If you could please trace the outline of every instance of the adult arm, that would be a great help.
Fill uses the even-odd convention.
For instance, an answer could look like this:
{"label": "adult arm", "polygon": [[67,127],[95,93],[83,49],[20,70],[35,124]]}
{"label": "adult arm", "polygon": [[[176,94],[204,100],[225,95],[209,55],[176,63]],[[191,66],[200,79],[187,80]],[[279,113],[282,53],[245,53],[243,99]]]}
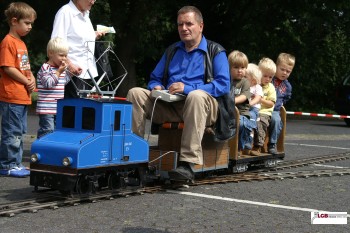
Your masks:
{"label": "adult arm", "polygon": [[[69,30],[70,26],[73,22],[72,23],[71,18],[68,14],[68,12],[61,10],[59,10],[55,17],[53,25],[53,29],[52,31],[51,38],[59,37],[69,42],[68,37]],[[79,76],[82,72],[82,68],[77,64],[72,63],[70,59],[68,57],[66,61],[66,62],[70,73],[75,76]]]}

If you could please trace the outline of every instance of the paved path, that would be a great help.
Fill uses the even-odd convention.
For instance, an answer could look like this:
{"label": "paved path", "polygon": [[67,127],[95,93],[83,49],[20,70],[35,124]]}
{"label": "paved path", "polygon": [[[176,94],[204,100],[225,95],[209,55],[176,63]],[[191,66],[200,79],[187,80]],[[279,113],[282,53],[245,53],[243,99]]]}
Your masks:
{"label": "paved path", "polygon": [[[311,225],[311,212],[317,210],[350,213],[350,187],[349,176],[335,176],[333,177],[301,178],[272,181],[231,183],[193,187],[186,189],[130,197],[83,204],[76,206],[60,208],[56,210],[41,210],[37,213],[26,213],[10,218],[0,218],[0,231],[10,233],[15,232],[72,232],[76,233],[85,232],[163,233],[168,232],[278,232],[286,233],[305,232],[350,232],[350,225]],[[290,160],[339,153],[350,152],[350,129],[341,121],[326,122],[322,121],[292,121],[287,122],[286,153],[286,160]],[[29,178],[20,179],[5,177],[0,177],[0,204],[18,199],[24,199],[32,195],[33,188],[29,186]],[[350,160],[327,163],[323,165],[303,167],[298,170],[310,170],[334,167],[350,167]]]}

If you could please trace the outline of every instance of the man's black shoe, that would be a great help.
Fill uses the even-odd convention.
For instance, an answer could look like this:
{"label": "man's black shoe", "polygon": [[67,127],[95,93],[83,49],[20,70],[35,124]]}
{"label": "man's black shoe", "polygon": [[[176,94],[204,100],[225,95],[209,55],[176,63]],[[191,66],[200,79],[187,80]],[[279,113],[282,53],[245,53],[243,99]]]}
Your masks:
{"label": "man's black shoe", "polygon": [[175,169],[168,172],[170,180],[181,181],[191,180],[192,182],[194,179],[194,173],[191,168],[188,162],[180,162],[180,165]]}

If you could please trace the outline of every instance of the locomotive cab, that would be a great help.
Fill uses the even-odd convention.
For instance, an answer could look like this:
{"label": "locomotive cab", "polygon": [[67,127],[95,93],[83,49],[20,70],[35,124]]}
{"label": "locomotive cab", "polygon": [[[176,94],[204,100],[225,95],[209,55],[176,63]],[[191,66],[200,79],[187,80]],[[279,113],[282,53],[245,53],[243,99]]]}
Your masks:
{"label": "locomotive cab", "polygon": [[[53,133],[47,134],[33,142],[31,150],[30,179],[30,184],[36,187],[46,187],[66,191],[78,191],[83,192],[79,184],[79,180],[85,180],[83,186],[91,186],[90,182],[97,183],[101,186],[105,185],[109,186],[116,187],[128,180],[128,174],[134,173],[138,173],[137,169],[132,167],[147,167],[149,150],[148,143],[143,139],[132,133],[131,128],[132,110],[132,106],[130,102],[111,99],[113,98],[101,99],[80,99],[64,99],[58,100],[57,115],[57,123],[56,128]],[[115,179],[112,184],[108,184],[111,179],[111,174]]]}

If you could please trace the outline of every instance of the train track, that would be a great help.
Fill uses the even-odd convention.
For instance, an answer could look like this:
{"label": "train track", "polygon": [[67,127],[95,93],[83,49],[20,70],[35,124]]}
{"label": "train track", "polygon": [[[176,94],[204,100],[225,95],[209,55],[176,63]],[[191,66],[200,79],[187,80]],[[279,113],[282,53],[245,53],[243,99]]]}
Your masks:
{"label": "train track", "polygon": [[282,161],[275,167],[267,169],[270,171],[273,170],[281,170],[299,167],[307,166],[311,164],[318,164],[331,162],[345,160],[350,159],[350,153],[341,153],[343,154],[338,154],[322,156],[315,157],[296,160],[290,161]]}
{"label": "train track", "polygon": [[126,190],[116,192],[110,191],[103,191],[97,194],[86,196],[73,197],[75,196],[66,197],[56,194],[48,195],[46,194],[44,198],[39,195],[33,198],[23,201],[17,202],[13,202],[0,205],[0,216],[12,217],[19,213],[35,213],[39,210],[44,209],[57,209],[63,206],[76,206],[82,203],[91,203],[96,202],[100,200],[112,199],[118,197],[126,197],[132,195],[142,194],[143,189],[124,189]]}
{"label": "train track", "polygon": [[324,177],[350,175],[350,168],[323,169],[296,171],[280,171],[287,169],[303,167],[313,164],[325,163],[335,161],[350,159],[350,153],[345,153],[343,154],[322,156],[318,157],[297,160],[280,162],[276,167],[265,169],[257,169],[243,173],[209,177],[196,179],[195,183],[179,184],[158,185],[154,186],[136,189],[130,188],[120,191],[105,190],[93,195],[82,197],[64,197],[56,192],[51,194],[47,192],[37,193],[37,196],[31,199],[8,203],[0,204],[0,216],[4,216],[11,217],[19,213],[34,213],[42,209],[56,209],[65,206],[71,206],[78,205],[82,203],[96,202],[102,200],[113,199],[119,197],[127,197],[131,195],[140,195],[144,193],[153,193],[167,190],[168,189],[174,189],[186,186],[197,186],[201,185],[245,182],[272,180],[277,180],[314,177]]}

